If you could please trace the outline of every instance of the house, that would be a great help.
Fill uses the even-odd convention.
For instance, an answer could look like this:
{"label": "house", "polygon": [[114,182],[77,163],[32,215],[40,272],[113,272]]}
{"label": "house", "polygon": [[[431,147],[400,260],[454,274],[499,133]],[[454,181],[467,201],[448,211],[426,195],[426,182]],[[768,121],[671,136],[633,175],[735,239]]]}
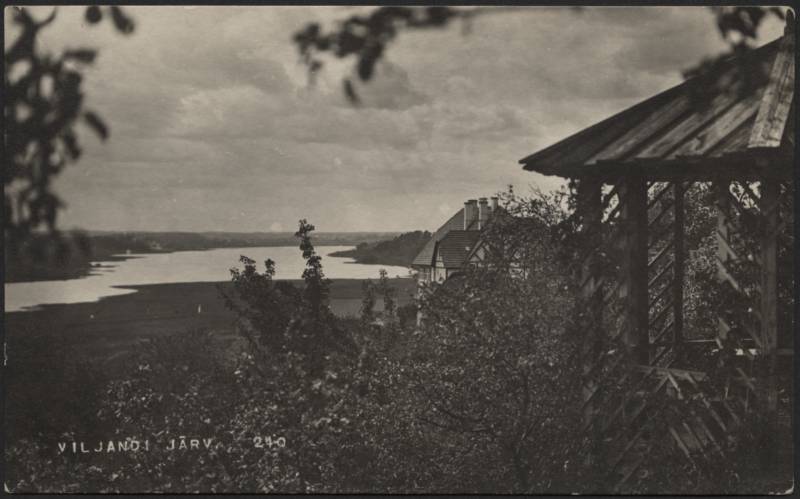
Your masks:
{"label": "house", "polygon": [[485,198],[471,199],[465,202],[463,207],[438,229],[412,262],[412,267],[417,273],[420,283],[442,282],[460,270],[473,252],[480,244],[480,234],[492,215],[497,211],[498,204],[498,198],[493,196],[489,199]]}

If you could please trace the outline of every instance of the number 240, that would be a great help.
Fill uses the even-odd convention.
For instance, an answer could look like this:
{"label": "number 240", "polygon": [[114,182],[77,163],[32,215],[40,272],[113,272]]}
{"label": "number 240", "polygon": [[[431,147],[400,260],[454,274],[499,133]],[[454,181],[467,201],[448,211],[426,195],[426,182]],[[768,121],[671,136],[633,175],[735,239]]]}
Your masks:
{"label": "number 240", "polygon": [[281,448],[285,448],[286,444],[286,439],[283,437],[278,437],[273,439],[271,436],[262,437],[257,435],[253,440],[254,444],[256,448],[270,448],[276,447]]}

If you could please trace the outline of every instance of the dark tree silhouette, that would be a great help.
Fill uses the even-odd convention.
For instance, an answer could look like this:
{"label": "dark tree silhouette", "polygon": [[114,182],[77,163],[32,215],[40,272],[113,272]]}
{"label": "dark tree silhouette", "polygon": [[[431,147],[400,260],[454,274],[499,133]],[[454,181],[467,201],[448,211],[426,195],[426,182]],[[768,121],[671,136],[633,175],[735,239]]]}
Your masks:
{"label": "dark tree silhouette", "polygon": [[[63,203],[51,189],[51,182],[67,164],[77,161],[82,151],[77,139],[75,126],[81,120],[103,140],[109,137],[109,128],[96,113],[85,108],[82,87],[82,70],[95,61],[98,51],[88,48],[66,49],[59,55],[40,51],[36,44],[41,30],[52,24],[56,17],[57,8],[44,20],[37,21],[25,7],[9,9],[14,24],[20,28],[20,34],[4,53],[5,75],[4,117],[6,122],[4,166],[4,233],[7,249],[13,254],[36,233],[43,232],[60,242],[56,226],[58,212]],[[134,22],[117,6],[108,7],[90,6],[85,12],[85,18],[91,24],[97,24],[104,17],[109,17],[117,30],[125,35],[134,32]]]}

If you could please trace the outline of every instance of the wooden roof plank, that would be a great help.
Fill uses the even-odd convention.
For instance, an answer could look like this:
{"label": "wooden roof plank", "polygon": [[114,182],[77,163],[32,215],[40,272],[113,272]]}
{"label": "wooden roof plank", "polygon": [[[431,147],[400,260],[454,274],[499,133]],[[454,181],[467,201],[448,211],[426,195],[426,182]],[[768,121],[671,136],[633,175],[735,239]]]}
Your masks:
{"label": "wooden roof plank", "polygon": [[748,148],[767,147],[776,147],[780,145],[794,95],[795,54],[794,49],[795,44],[793,27],[792,23],[788,23],[770,74],[770,80],[767,86],[750,138]]}
{"label": "wooden roof plank", "polygon": [[724,115],[739,102],[740,96],[735,88],[730,88],[717,94],[707,106],[706,108],[690,115],[678,125],[674,127],[649,146],[637,154],[635,158],[664,158],[707,127],[714,123],[718,118]]}
{"label": "wooden roof plank", "polygon": [[576,144],[587,140],[591,137],[594,142],[598,133],[607,128],[614,127],[628,127],[638,125],[640,121],[646,117],[646,113],[653,107],[663,102],[668,102],[679,93],[682,84],[666,90],[652,97],[576,133],[562,140],[524,158],[519,161],[528,169],[527,163],[539,163],[544,165],[553,160],[557,161],[556,166],[563,162],[561,156],[565,150],[569,150]]}
{"label": "wooden roof plank", "polygon": [[760,92],[755,95],[738,102],[726,112],[696,134],[687,142],[672,153],[668,157],[673,158],[680,155],[704,155],[731,134],[736,131],[738,127],[753,117],[757,111],[757,107],[761,97]]}
{"label": "wooden roof plank", "polygon": [[[624,133],[633,125],[637,125],[643,121],[647,115],[641,111],[637,110],[626,115],[625,119],[617,118],[614,122],[603,128],[590,136],[587,136],[587,140],[574,140],[566,151],[559,151],[555,160],[559,163],[584,162],[584,158],[588,155],[592,155],[603,150],[611,143],[617,140],[620,135]],[[552,161],[546,155],[543,161]]]}
{"label": "wooden roof plank", "polygon": [[614,159],[628,154],[645,143],[655,135],[671,125],[691,110],[689,96],[681,95],[676,100],[665,103],[657,113],[643,122],[642,126],[633,128],[617,140],[592,157],[584,162],[588,164],[596,162],[597,160]]}
{"label": "wooden roof plank", "polygon": [[738,128],[734,130],[711,148],[705,151],[706,156],[717,158],[729,153],[746,149],[755,116],[751,116],[750,118],[741,124]]}
{"label": "wooden roof plank", "polygon": [[[761,169],[768,163],[775,163],[782,172],[785,161],[775,162],[768,150],[775,147],[747,148],[757,115],[766,113],[773,118],[767,122],[770,137],[777,143],[786,142],[787,118],[793,107],[793,88],[789,80],[789,61],[785,56],[778,60],[779,50],[786,46],[785,35],[745,55],[742,59],[732,58],[716,70],[712,78],[715,84],[706,105],[698,106],[690,91],[701,80],[691,79],[640,103],[521,160],[526,170],[565,177],[588,175],[683,175],[696,170],[698,174],[734,174],[735,167],[720,164],[726,156],[752,154],[754,160],[764,159],[757,166]],[[765,89],[770,82],[766,72],[777,71],[776,64],[783,68],[778,72],[785,77],[774,91],[777,96],[770,107],[764,108]],[[746,94],[742,92],[742,71],[761,71],[765,73]],[[761,109],[773,109],[771,114]]]}

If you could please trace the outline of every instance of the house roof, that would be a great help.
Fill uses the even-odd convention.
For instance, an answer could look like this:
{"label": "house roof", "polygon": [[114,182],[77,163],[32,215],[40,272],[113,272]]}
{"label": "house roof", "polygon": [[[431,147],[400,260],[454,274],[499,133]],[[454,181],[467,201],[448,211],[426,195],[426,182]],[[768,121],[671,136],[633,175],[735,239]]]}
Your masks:
{"label": "house roof", "polygon": [[[707,164],[722,168],[727,164],[718,158],[745,158],[744,154],[768,150],[777,151],[781,144],[794,139],[794,32],[789,22],[784,36],[743,56],[727,60],[703,75],[688,80],[521,160],[525,170],[566,177],[602,173],[623,167],[625,172],[639,171],[647,165],[680,166]],[[697,99],[698,91],[703,91],[703,99]]]}
{"label": "house roof", "polygon": [[463,265],[472,249],[476,246],[480,238],[481,233],[477,231],[452,230],[441,240],[437,244],[436,252],[441,259],[442,263],[445,268],[459,268]]}
{"label": "house roof", "polygon": [[[437,230],[412,262],[412,266],[424,266],[429,267],[433,265],[433,260],[436,248],[436,244],[444,238],[449,232],[457,230],[464,231],[464,208],[461,208],[446,222]],[[467,228],[472,230],[476,229],[477,221],[475,221]]]}

